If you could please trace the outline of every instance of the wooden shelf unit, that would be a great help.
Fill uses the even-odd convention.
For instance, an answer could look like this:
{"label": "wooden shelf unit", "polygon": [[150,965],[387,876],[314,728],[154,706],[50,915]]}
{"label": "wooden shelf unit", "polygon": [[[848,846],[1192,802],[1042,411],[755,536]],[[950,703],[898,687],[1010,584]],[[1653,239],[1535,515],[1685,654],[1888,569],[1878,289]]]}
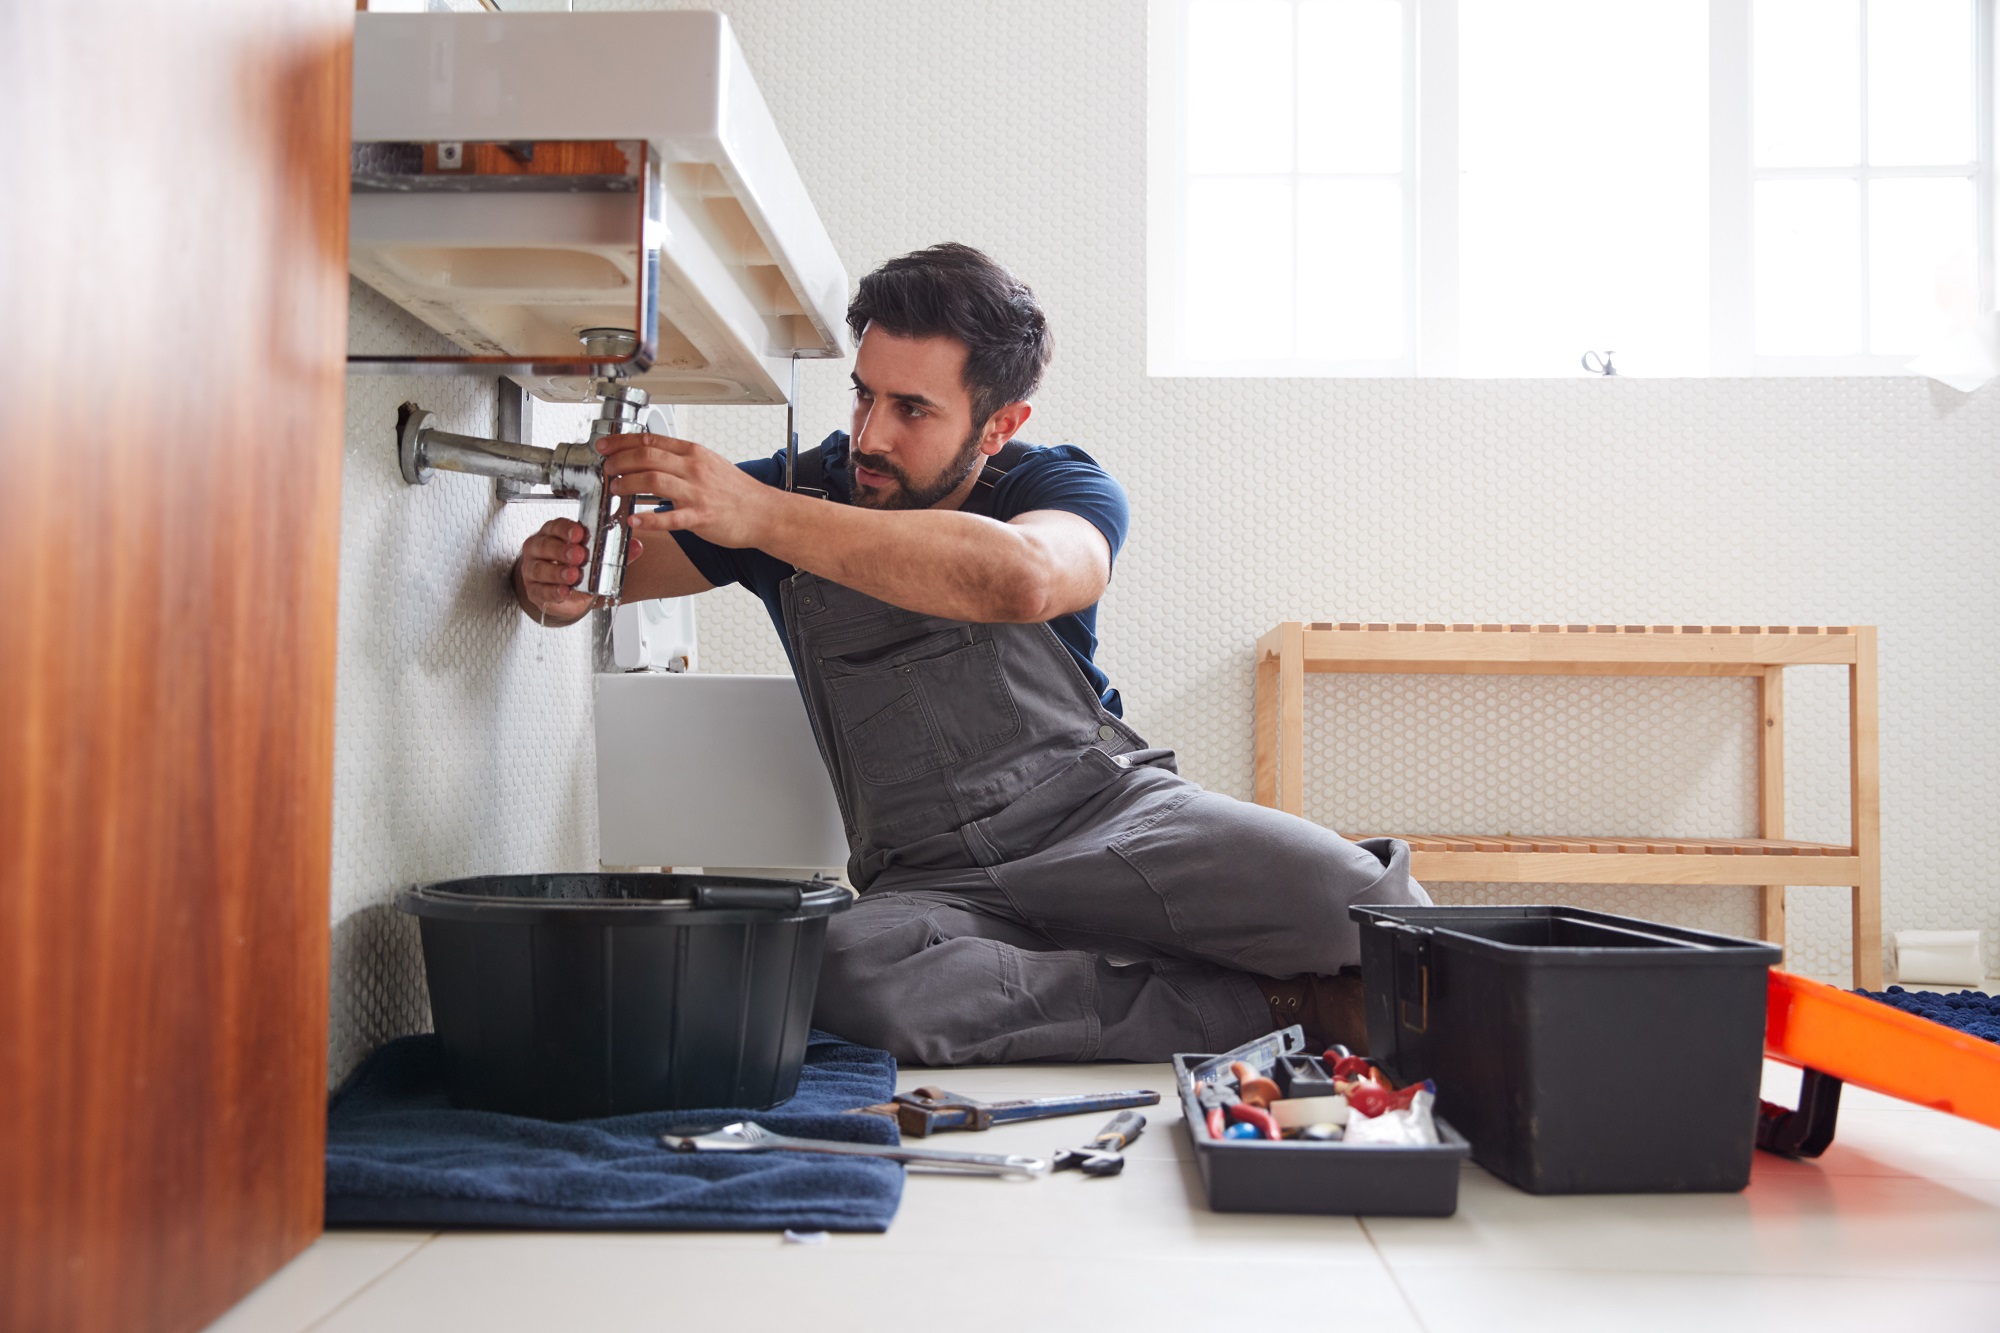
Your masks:
{"label": "wooden shelf unit", "polygon": [[[1790,885],[1845,885],[1850,888],[1854,985],[1881,988],[1880,872],[1876,633],[1874,626],[1746,626],[1375,623],[1294,621],[1280,624],[1259,639],[1256,657],[1256,801],[1303,816],[1304,677],[1309,671],[1396,674],[1484,674],[1741,676],[1757,680],[1762,720],[1758,781],[1761,836],[1755,840],[1394,834],[1412,845],[1412,873],[1421,881],[1759,885],[1762,938],[1784,943],[1786,889]],[[1795,665],[1845,665],[1849,676],[1851,842],[1847,846],[1784,840],[1783,670]]]}

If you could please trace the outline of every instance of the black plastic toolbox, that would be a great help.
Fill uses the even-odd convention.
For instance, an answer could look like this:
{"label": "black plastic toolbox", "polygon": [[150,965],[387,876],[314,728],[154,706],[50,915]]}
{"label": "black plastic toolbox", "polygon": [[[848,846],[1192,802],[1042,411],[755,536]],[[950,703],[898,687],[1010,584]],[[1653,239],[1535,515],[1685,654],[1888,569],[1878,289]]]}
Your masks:
{"label": "black plastic toolbox", "polygon": [[456,1105],[557,1121],[703,1106],[766,1108],[793,1096],[802,1066],[829,916],[853,902],[849,890],[836,884],[652,873],[580,873],[478,877],[411,887],[399,896],[398,907],[419,918],[433,1022],[443,1047],[446,1090]]}
{"label": "black plastic toolbox", "polygon": [[[1190,1073],[1211,1055],[1176,1054],[1174,1064],[1186,1130],[1212,1211],[1239,1212],[1398,1216],[1449,1216],[1456,1211],[1460,1170],[1469,1152],[1468,1141],[1440,1117],[1434,1117],[1440,1144],[1416,1146],[1292,1141],[1210,1139]],[[1283,1070],[1274,1070],[1282,1086],[1286,1087]]]}
{"label": "black plastic toolbox", "polygon": [[1437,1107],[1471,1139],[1473,1159],[1501,1178],[1532,1193],[1727,1192],[1748,1184],[1758,1116],[1768,968],[1782,957],[1774,945],[1564,906],[1350,908],[1361,929],[1370,1052],[1399,1082],[1429,1078],[1439,1085]]}

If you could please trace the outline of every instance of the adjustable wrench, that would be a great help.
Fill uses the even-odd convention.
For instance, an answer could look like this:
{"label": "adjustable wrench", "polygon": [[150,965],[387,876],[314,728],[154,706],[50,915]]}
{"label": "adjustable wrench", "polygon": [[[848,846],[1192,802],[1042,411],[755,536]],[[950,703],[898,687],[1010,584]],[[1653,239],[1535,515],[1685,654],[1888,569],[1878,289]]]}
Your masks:
{"label": "adjustable wrench", "polygon": [[929,1086],[898,1094],[892,1102],[859,1108],[859,1112],[894,1116],[903,1135],[922,1138],[936,1132],[985,1130],[992,1125],[1159,1104],[1160,1094],[1149,1090],[1013,1100],[987,1103]]}
{"label": "adjustable wrench", "polygon": [[1147,1123],[1144,1116],[1127,1109],[1116,1116],[1083,1148],[1059,1151],[1054,1160],[1053,1171],[1076,1169],[1088,1176],[1108,1176],[1120,1173],[1124,1165],[1122,1150],[1137,1139]]}

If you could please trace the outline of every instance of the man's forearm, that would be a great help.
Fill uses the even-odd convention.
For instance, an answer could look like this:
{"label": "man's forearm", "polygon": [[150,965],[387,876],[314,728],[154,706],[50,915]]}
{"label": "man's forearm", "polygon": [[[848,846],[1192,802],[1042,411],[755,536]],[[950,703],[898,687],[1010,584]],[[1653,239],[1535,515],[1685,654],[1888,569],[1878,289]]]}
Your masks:
{"label": "man's forearm", "polygon": [[951,510],[876,511],[778,493],[760,547],[776,558],[891,604],[925,614],[981,623],[1035,623],[1069,608],[1051,609],[1052,575],[1049,559],[1031,531],[984,517]]}

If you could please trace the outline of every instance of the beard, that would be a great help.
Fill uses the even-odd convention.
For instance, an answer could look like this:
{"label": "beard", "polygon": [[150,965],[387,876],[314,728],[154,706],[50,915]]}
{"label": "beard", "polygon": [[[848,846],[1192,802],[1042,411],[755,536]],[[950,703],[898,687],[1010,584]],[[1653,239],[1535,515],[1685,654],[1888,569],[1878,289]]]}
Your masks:
{"label": "beard", "polygon": [[980,431],[976,429],[963,442],[955,456],[929,484],[917,485],[905,470],[890,461],[870,455],[850,455],[872,471],[891,477],[897,485],[872,493],[857,485],[853,493],[853,504],[883,510],[931,508],[958,488],[983,462],[979,447]]}

